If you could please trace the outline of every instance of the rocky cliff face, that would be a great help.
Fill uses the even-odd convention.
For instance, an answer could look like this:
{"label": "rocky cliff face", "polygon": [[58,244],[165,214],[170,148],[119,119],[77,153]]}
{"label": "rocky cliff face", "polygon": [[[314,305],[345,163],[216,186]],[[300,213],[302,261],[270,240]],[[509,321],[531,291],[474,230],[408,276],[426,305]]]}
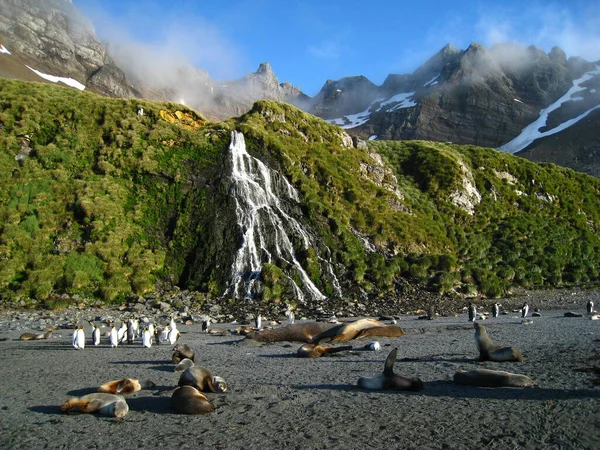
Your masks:
{"label": "rocky cliff face", "polygon": [[[119,97],[131,97],[136,94],[127,82],[124,74],[112,61],[108,55],[105,47],[96,37],[92,26],[68,0],[5,0],[0,3],[0,40],[10,51],[12,55],[23,63],[46,74],[66,78],[72,78],[92,90],[104,95]],[[3,72],[4,77],[23,78],[19,72],[26,72],[27,68],[22,65],[9,73]]]}
{"label": "rocky cliff face", "polygon": [[550,115],[546,129],[555,127],[600,105],[600,96],[595,88],[600,79],[600,74],[595,72],[595,65],[578,58],[567,58],[561,49],[555,48],[548,54],[534,47],[526,48],[511,44],[495,46],[489,50],[478,44],[473,44],[462,52],[448,45],[411,75],[390,75],[381,86],[375,86],[363,77],[346,78],[339,81],[328,81],[314,99],[309,111],[347,129],[350,134],[363,138],[400,140],[417,139],[472,144],[489,147],[499,147],[519,135],[523,129],[540,117],[540,110],[551,106],[575,87],[576,81],[589,72],[592,76],[574,90],[579,93],[560,103],[561,113]]}

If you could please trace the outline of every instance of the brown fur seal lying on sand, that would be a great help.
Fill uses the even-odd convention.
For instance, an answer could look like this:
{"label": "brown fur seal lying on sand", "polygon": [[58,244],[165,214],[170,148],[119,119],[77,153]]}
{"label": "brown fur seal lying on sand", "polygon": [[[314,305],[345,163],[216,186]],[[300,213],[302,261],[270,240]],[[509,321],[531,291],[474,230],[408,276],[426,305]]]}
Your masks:
{"label": "brown fur seal lying on sand", "polygon": [[335,353],[348,350],[352,350],[353,346],[330,347],[312,344],[303,344],[297,351],[296,356],[300,358],[317,358],[329,355]]}
{"label": "brown fur seal lying on sand", "polygon": [[129,408],[124,398],[120,395],[105,393],[93,393],[79,397],[72,397],[60,406],[63,412],[70,412],[71,409],[75,409],[79,412],[84,413],[97,413],[104,416],[122,418],[128,413]]}
{"label": "brown fur seal lying on sand", "polygon": [[521,362],[523,361],[523,357],[519,349],[512,347],[504,347],[493,344],[487,333],[486,328],[479,323],[475,322],[474,324],[475,332],[475,341],[480,354],[480,361],[484,361],[507,362],[512,361]]}
{"label": "brown fur seal lying on sand", "polygon": [[183,414],[202,414],[212,412],[215,408],[214,404],[204,395],[194,387],[189,385],[185,385],[177,388],[172,395],[171,400],[171,407],[177,412]]}
{"label": "brown fur seal lying on sand", "polygon": [[226,391],[228,387],[224,379],[218,376],[214,376],[208,369],[196,366],[192,366],[187,369],[181,374],[178,385],[181,386],[192,386],[199,390],[199,391],[208,392],[208,391],[217,393]]}
{"label": "brown fur seal lying on sand", "polygon": [[251,332],[246,335],[246,338],[255,340],[259,342],[270,342],[293,341],[309,343],[313,343],[313,337],[336,325],[330,323],[322,322],[308,322],[306,323],[296,323],[272,329],[264,329],[260,331]]}
{"label": "brown fur seal lying on sand", "polygon": [[152,388],[156,386],[153,382],[148,380],[141,383],[137,379],[125,378],[120,380],[115,380],[105,383],[98,388],[98,392],[108,393],[115,394],[128,394],[136,392],[142,389],[147,389]]}
{"label": "brown fur seal lying on sand", "polygon": [[22,334],[19,339],[24,341],[31,340],[38,340],[47,339],[51,337],[52,333],[52,331],[48,331],[44,333],[31,333],[27,332]]}
{"label": "brown fur seal lying on sand", "polygon": [[180,343],[173,347],[172,364],[178,364],[182,360],[186,358],[191,360],[193,363],[195,360],[195,351],[186,344]]}
{"label": "brown fur seal lying on sand", "polygon": [[393,370],[397,355],[398,348],[396,348],[391,351],[386,359],[383,373],[373,377],[361,377],[358,381],[358,386],[366,389],[412,391],[419,391],[424,389],[423,381],[415,377],[407,377],[395,374]]}
{"label": "brown fur seal lying on sand", "polygon": [[396,337],[401,336],[405,334],[401,327],[394,325],[387,325],[375,319],[367,318],[358,320],[345,324],[338,324],[314,337],[312,343],[318,344],[323,341],[328,342],[343,342],[369,336]]}
{"label": "brown fur seal lying on sand", "polygon": [[527,376],[508,372],[484,369],[476,369],[469,371],[462,371],[455,373],[453,378],[455,383],[460,385],[482,387],[531,387],[536,385],[533,380]]}

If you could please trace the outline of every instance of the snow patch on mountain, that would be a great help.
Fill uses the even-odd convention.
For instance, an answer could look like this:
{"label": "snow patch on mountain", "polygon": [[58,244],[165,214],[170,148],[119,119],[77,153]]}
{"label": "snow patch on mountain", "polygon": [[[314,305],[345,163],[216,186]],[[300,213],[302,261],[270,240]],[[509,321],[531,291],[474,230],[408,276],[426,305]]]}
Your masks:
{"label": "snow patch on mountain", "polygon": [[[371,114],[379,111],[383,108],[389,105],[394,105],[390,108],[386,109],[386,112],[392,112],[402,108],[408,108],[417,106],[417,103],[409,98],[416,93],[415,92],[399,93],[387,99],[381,97],[374,100],[365,110],[358,113],[344,116],[340,118],[332,119],[328,120],[328,123],[339,126],[345,129],[355,128],[367,122],[371,118]],[[376,105],[377,109],[373,109]]]}
{"label": "snow patch on mountain", "polygon": [[81,90],[85,90],[85,85],[71,78],[62,77],[46,74],[39,71],[30,67],[31,66],[25,66],[29,69],[35,73],[39,76],[49,81],[56,83],[61,82],[71,87]]}
{"label": "snow patch on mountain", "polygon": [[0,53],[11,55],[10,51],[8,51],[1,43],[0,45]]}
{"label": "snow patch on mountain", "polygon": [[560,107],[564,103],[571,101],[575,101],[582,100],[582,96],[574,94],[588,89],[580,85],[596,76],[600,74],[600,64],[595,69],[586,73],[581,77],[573,81],[573,86],[561,97],[555,102],[540,111],[540,117],[523,129],[521,133],[512,140],[497,149],[509,153],[516,153],[524,149],[537,139],[543,137],[552,135],[561,131],[571,126],[587,116],[591,112],[596,109],[600,108],[600,105],[596,105],[578,116],[567,121],[549,130],[543,132],[539,130],[546,126],[549,114]]}

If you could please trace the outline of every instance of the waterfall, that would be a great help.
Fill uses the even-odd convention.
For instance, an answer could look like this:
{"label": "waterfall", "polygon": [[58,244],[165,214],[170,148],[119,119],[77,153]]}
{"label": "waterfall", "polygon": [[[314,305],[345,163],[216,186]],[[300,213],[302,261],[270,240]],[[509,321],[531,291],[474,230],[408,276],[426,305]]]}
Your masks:
{"label": "waterfall", "polygon": [[247,153],[243,134],[235,131],[231,134],[230,152],[232,164],[233,196],[235,200],[237,224],[243,235],[242,243],[235,256],[232,268],[232,280],[226,294],[230,293],[236,298],[241,295],[248,297],[252,296],[252,288],[261,271],[262,264],[277,261],[284,261],[287,265],[295,268],[302,282],[302,289],[297,285],[292,278],[288,278],[299,300],[303,300],[305,294],[315,299],[326,298],[313,283],[295,256],[291,239],[301,242],[305,249],[311,246],[311,239],[309,234],[298,221],[286,213],[282,205],[282,200],[300,202],[297,191],[282,174],[270,169],[260,161]]}

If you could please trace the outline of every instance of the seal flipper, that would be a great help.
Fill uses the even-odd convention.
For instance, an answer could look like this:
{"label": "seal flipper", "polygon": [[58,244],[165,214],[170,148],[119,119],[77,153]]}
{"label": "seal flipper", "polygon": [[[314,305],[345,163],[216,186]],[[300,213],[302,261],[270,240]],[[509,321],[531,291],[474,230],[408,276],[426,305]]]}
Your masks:
{"label": "seal flipper", "polygon": [[398,348],[394,348],[389,354],[385,362],[383,374],[387,376],[393,375],[394,374],[393,369],[397,356]]}

